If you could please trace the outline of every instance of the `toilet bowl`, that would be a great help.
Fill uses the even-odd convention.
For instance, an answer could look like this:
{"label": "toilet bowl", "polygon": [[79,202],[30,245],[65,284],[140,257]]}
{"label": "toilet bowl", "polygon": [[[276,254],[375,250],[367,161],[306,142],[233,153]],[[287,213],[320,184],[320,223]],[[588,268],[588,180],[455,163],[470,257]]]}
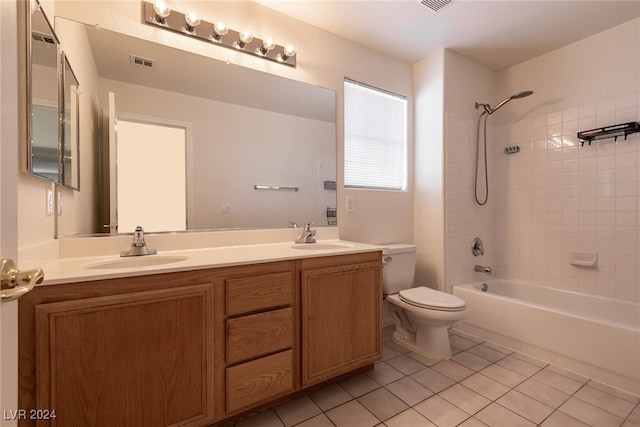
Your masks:
{"label": "toilet bowl", "polygon": [[383,249],[383,291],[389,304],[390,311],[395,321],[395,330],[393,336],[393,341],[410,350],[432,359],[447,359],[452,356],[449,339],[448,328],[465,317],[467,311],[465,301],[454,295],[424,286],[411,287],[413,283],[415,267],[415,245],[395,244]]}

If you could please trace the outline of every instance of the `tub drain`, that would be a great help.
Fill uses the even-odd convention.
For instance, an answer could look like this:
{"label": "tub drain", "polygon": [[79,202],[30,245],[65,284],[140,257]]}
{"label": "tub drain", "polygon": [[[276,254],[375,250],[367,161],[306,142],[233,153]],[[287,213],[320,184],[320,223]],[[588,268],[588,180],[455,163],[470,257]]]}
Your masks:
{"label": "tub drain", "polygon": [[487,283],[483,283],[481,286],[481,290],[484,292],[487,292],[488,288],[488,284]]}

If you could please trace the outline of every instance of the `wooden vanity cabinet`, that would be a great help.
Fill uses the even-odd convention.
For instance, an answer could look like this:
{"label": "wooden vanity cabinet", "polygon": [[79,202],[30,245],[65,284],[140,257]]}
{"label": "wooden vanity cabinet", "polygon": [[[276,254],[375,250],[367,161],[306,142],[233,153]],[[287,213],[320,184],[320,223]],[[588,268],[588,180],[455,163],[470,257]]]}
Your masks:
{"label": "wooden vanity cabinet", "polygon": [[300,261],[301,295],[301,320],[302,386],[307,387],[371,364],[382,357],[382,337],[381,304],[382,300],[381,277],[381,252],[306,259]]}
{"label": "wooden vanity cabinet", "polygon": [[48,420],[19,420],[19,426],[45,425],[50,426],[204,426],[224,423],[248,411],[280,401],[304,389],[371,364],[381,356],[381,253],[368,253],[314,258],[55,285],[39,286],[19,300],[19,409],[55,411],[56,418]]}
{"label": "wooden vanity cabinet", "polygon": [[77,426],[125,426],[162,425],[201,426],[213,423],[215,394],[214,385],[214,289],[210,273],[199,271],[37,287],[19,301],[19,384],[19,407],[28,410],[39,410],[46,415],[55,410],[55,419],[20,419],[20,425]]}

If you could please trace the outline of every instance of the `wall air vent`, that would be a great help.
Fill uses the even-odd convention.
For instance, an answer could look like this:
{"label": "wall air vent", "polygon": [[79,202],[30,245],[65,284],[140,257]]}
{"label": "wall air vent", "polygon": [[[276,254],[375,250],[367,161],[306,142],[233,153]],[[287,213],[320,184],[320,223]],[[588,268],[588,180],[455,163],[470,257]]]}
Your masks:
{"label": "wall air vent", "polygon": [[36,32],[32,32],[32,36],[33,40],[37,42],[44,43],[52,45],[56,45],[56,41],[54,37],[52,35],[41,33]]}
{"label": "wall air vent", "polygon": [[130,57],[130,61],[131,65],[138,67],[147,69],[152,70],[154,69],[154,61],[155,60],[131,54]]}
{"label": "wall air vent", "polygon": [[437,12],[442,8],[453,1],[454,0],[421,0],[421,3],[429,8],[434,11]]}

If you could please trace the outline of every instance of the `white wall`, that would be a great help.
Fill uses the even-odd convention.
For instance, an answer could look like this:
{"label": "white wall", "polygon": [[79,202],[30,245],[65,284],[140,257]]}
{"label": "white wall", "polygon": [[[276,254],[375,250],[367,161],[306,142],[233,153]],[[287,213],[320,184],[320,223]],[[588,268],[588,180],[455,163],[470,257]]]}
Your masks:
{"label": "white wall", "polygon": [[444,108],[444,100],[445,50],[440,50],[414,65],[415,109],[415,166],[414,183],[415,189],[414,212],[414,242],[417,246],[415,283],[443,290],[445,270],[444,242],[445,234],[444,142],[443,138]]}
{"label": "white wall", "polygon": [[[370,243],[407,242],[413,239],[413,189],[411,184],[407,192],[393,192],[345,190],[341,184],[343,180],[342,164],[343,158],[343,79],[347,77],[406,96],[409,100],[409,153],[410,165],[409,176],[412,176],[413,98],[412,69],[410,65],[383,55],[318,28],[290,18],[251,2],[181,2],[180,7],[186,10],[191,6],[200,11],[203,19],[212,20],[222,16],[233,29],[250,25],[256,35],[272,34],[278,40],[294,43],[298,51],[298,65],[295,69],[211,45],[149,26],[141,22],[140,1],[116,2],[74,1],[55,1],[55,14],[82,22],[156,41],[248,67],[332,89],[337,92],[337,115],[338,211],[341,237]],[[20,226],[21,233],[30,236],[22,242],[27,245],[53,239],[53,221],[41,215],[25,217]],[[44,189],[42,183],[26,176],[20,184],[21,205],[41,208],[44,204]],[[355,196],[357,212],[345,215],[345,195]],[[84,209],[74,209],[72,214],[66,206],[63,215],[84,215]]]}

